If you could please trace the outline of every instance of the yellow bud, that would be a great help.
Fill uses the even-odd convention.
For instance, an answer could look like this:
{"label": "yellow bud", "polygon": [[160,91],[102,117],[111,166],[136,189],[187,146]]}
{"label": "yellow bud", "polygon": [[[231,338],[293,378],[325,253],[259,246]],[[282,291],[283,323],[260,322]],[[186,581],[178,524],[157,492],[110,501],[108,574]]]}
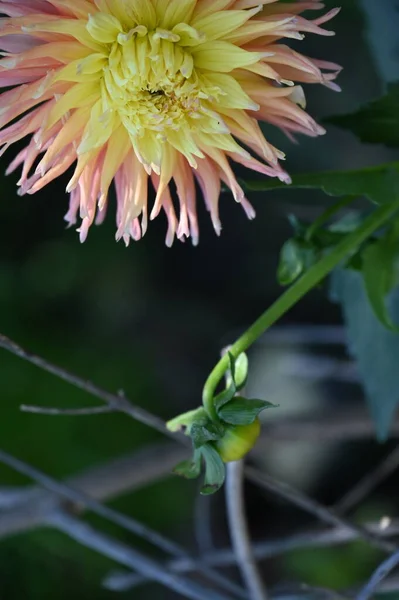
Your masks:
{"label": "yellow bud", "polygon": [[260,432],[260,422],[258,418],[251,424],[247,425],[229,426],[226,430],[225,434],[222,439],[215,443],[216,448],[224,463],[240,460],[254,447]]}

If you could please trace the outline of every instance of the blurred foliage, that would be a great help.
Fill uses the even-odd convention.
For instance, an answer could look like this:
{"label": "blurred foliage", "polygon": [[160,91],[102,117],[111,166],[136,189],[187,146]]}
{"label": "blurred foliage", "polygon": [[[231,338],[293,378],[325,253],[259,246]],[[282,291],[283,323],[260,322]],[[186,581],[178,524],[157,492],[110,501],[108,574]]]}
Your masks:
{"label": "blurred foliage", "polygon": [[357,112],[345,115],[330,117],[325,121],[352,131],[363,141],[373,143],[382,143],[391,147],[399,147],[399,116],[398,112],[399,98],[399,82],[388,85],[388,90],[386,95],[360,108]]}
{"label": "blurred foliage", "polygon": [[[379,204],[393,202],[399,187],[399,161],[357,170],[339,171],[326,171],[310,173],[302,173],[294,176],[290,189],[320,189],[330,196],[363,196]],[[286,185],[273,179],[264,179],[257,181],[243,181],[244,186],[250,191],[263,191],[282,188]]]}
{"label": "blurred foliage", "polygon": [[[350,352],[356,358],[358,367],[367,395],[369,407],[375,423],[377,434],[380,439],[385,439],[387,435],[399,402],[397,357],[399,352],[399,335],[386,328],[377,318],[368,299],[361,275],[353,271],[346,270],[335,273],[333,278],[332,293],[333,297],[341,304],[346,324]],[[389,305],[393,320],[399,323],[399,292],[397,288],[392,294]]]}
{"label": "blurred foliage", "polygon": [[360,585],[369,577],[377,562],[383,558],[380,553],[364,543],[357,543],[343,547],[299,550],[291,553],[285,557],[285,567],[287,573],[294,572],[297,579],[301,581],[305,581],[310,585],[339,590],[350,588],[356,583]]}

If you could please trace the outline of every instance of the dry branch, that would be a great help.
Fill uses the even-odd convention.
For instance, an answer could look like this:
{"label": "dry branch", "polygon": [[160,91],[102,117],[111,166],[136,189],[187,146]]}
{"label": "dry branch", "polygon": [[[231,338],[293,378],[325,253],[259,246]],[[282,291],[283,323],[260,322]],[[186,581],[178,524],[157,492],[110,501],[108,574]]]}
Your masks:
{"label": "dry branch", "polygon": [[113,410],[125,413],[140,422],[166,435],[175,439],[176,435],[168,431],[163,420],[140,407],[134,405],[122,394],[115,394],[104,390],[88,380],[86,380],[26,350],[5,336],[0,333],[0,347],[26,361],[54,375],[72,385],[98,398],[107,404]]}
{"label": "dry branch", "polygon": [[390,553],[396,550],[396,545],[384,540],[379,536],[372,533],[363,527],[355,524],[345,518],[340,516],[331,509],[326,507],[285,483],[277,480],[251,467],[246,467],[246,476],[252,482],[272,494],[284,499],[290,503],[295,505],[313,515],[317,518],[332,525],[346,528],[356,533],[358,537],[371,545],[384,551]]}
{"label": "dry branch", "polygon": [[[313,549],[343,545],[358,540],[359,536],[353,531],[346,528],[339,527],[332,529],[309,531],[253,544],[254,557],[258,560],[263,560],[276,557],[295,550],[304,549]],[[113,572],[106,578],[105,586],[116,591],[125,591],[143,582],[143,578],[138,579],[139,576],[128,574],[124,572]],[[210,566],[222,568],[229,567],[236,564],[236,557],[234,552],[229,548],[206,553],[201,558],[201,562]],[[399,536],[399,520],[391,523],[389,527],[382,529],[380,523],[365,523],[364,528],[375,534],[378,534],[385,538]],[[195,565],[188,559],[172,560],[168,565],[171,570],[184,573],[195,570]]]}

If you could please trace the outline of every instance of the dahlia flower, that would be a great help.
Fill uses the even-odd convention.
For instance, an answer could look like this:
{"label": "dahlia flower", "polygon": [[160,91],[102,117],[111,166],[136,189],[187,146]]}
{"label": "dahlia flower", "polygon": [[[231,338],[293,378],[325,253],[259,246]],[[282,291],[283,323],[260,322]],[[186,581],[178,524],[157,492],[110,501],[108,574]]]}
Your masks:
{"label": "dahlia flower", "polygon": [[[314,137],[325,132],[305,111],[304,90],[294,82],[319,83],[338,90],[334,81],[340,66],[303,56],[282,42],[283,38],[301,40],[305,32],[333,35],[321,26],[337,13],[337,9],[310,21],[299,14],[323,8],[323,4],[314,0],[285,3],[274,0],[0,0],[0,12],[7,16],[0,19],[0,86],[9,89],[0,95],[0,152],[28,135],[32,137],[9,166],[8,174],[22,165],[18,194],[33,194],[73,166],[75,170],[67,186],[71,202],[65,219],[71,226],[79,219],[80,240],[84,241],[92,223],[104,220],[110,189],[114,186],[117,208],[117,240],[138,240],[146,232],[148,221],[164,211],[168,224],[166,243],[190,237],[195,245],[199,237],[196,205],[197,183],[218,235],[221,229],[218,206],[222,182],[229,187],[236,201],[241,204],[250,219],[255,215],[233,173],[232,162],[288,183],[289,177],[280,164],[285,155],[265,139],[258,121],[268,122],[282,129],[289,137],[298,132]],[[149,185],[154,188],[154,204],[148,209]]]}

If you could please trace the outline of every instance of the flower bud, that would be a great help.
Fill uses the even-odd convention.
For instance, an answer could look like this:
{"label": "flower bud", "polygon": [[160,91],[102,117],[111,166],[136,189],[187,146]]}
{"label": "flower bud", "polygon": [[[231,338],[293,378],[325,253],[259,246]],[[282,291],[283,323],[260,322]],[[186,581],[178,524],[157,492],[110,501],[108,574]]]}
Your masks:
{"label": "flower bud", "polygon": [[228,426],[222,439],[215,442],[215,446],[224,463],[241,460],[254,446],[260,433],[260,422],[258,417],[251,424],[247,425]]}

